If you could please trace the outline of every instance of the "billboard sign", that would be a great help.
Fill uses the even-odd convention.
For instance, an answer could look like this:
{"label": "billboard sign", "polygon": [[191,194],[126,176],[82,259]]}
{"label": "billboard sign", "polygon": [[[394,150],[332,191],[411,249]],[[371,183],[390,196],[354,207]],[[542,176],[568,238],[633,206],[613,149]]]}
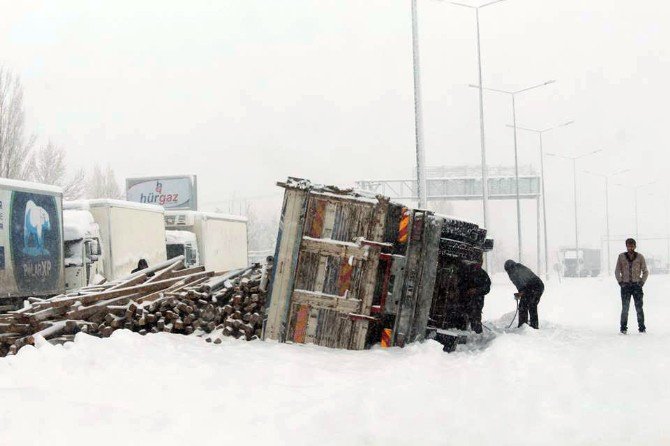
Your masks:
{"label": "billboard sign", "polygon": [[126,180],[126,200],[134,202],[158,205],[162,206],[166,209],[179,210],[197,210],[197,177],[194,175],[187,175],[183,176],[170,176],[156,177],[130,178]]}

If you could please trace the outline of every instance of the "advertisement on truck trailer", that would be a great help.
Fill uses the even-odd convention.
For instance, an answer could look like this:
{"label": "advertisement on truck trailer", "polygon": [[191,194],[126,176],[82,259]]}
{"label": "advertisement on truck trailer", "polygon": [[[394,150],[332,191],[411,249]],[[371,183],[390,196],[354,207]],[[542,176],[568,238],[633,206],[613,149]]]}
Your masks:
{"label": "advertisement on truck trailer", "polygon": [[0,185],[0,297],[14,297],[32,295],[49,295],[62,291],[62,282],[63,255],[61,213],[61,197],[59,192],[55,193],[49,190],[29,190],[30,183],[5,181],[8,183]]}

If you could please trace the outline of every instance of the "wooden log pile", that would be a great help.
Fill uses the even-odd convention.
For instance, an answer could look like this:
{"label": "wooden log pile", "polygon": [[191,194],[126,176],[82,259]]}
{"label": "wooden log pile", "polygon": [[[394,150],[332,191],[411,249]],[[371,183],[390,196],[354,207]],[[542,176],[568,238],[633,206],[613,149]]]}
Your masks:
{"label": "wooden log pile", "polygon": [[208,342],[221,343],[221,336],[252,340],[260,338],[265,304],[265,290],[271,264],[263,266],[256,264],[248,268],[226,272],[205,271],[204,267],[184,268],[182,258],[178,257],[155,267],[141,271],[118,281],[83,288],[74,293],[56,296],[48,299],[30,298],[27,306],[19,310],[0,315],[0,356],[14,354],[24,345],[34,345],[38,335],[55,344],[71,341],[76,333],[81,332],[101,337],[109,337],[115,330],[126,329],[143,334],[164,332],[205,337]]}

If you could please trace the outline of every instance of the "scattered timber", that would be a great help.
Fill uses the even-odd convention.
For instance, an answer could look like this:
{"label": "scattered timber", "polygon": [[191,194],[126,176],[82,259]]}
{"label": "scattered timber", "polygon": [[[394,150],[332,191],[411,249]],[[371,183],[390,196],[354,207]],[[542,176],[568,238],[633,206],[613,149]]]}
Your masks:
{"label": "scattered timber", "polygon": [[220,343],[223,336],[251,341],[261,337],[266,295],[265,282],[272,264],[263,266],[256,264],[247,268],[224,272],[206,271],[204,267],[184,268],[181,256],[121,279],[83,288],[77,292],[57,296],[47,299],[29,298],[21,310],[0,314],[0,356],[13,354],[26,345],[35,345],[36,339],[43,338],[55,345],[71,341],[78,332],[100,337],[110,337],[115,330],[126,329],[143,335],[164,332],[204,337],[207,342]]}

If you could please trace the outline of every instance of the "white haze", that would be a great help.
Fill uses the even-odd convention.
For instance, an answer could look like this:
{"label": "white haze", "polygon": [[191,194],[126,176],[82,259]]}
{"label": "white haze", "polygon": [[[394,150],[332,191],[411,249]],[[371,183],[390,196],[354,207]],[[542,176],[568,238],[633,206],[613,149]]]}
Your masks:
{"label": "white haze", "polygon": [[[289,175],[307,177],[320,182],[347,184],[361,178],[395,178],[413,175],[414,137],[409,0],[355,0],[107,1],[77,0],[20,2],[0,0],[0,62],[20,75],[24,83],[29,127],[34,128],[42,142],[48,138],[67,149],[71,165],[89,167],[95,162],[111,164],[121,179],[134,175],[194,173],[199,177],[200,202],[210,207],[225,206],[233,199],[248,199],[276,212],[281,193],[273,184]],[[559,82],[518,97],[518,124],[541,128],[574,118],[575,124],[545,136],[545,151],[573,155],[601,148],[605,151],[579,163],[585,169],[605,172],[628,167],[634,170],[616,179],[631,186],[659,179],[656,185],[640,189],[640,236],[665,236],[668,230],[665,134],[670,72],[667,43],[670,39],[670,5],[660,1],[552,1],[510,0],[481,10],[484,83],[488,87],[516,89],[554,78]],[[477,93],[466,85],[477,82],[473,12],[438,1],[419,0],[419,10],[427,162],[431,165],[476,164],[479,160]],[[573,243],[572,179],[569,161],[546,158],[550,242],[553,248]],[[511,104],[508,97],[488,93],[485,99],[488,153],[491,164],[512,164]],[[604,232],[603,180],[579,174],[579,211],[582,245],[598,247]],[[611,190],[611,233],[628,236],[634,233],[633,191],[614,185]],[[515,210],[512,203],[496,204],[490,230],[507,253],[515,248]],[[535,208],[528,202],[524,206],[524,242],[530,263],[535,261]],[[520,163],[538,165],[536,136],[519,134]],[[476,220],[481,218],[479,205],[456,205],[455,212]],[[665,255],[666,242],[641,241],[641,251]]]}

